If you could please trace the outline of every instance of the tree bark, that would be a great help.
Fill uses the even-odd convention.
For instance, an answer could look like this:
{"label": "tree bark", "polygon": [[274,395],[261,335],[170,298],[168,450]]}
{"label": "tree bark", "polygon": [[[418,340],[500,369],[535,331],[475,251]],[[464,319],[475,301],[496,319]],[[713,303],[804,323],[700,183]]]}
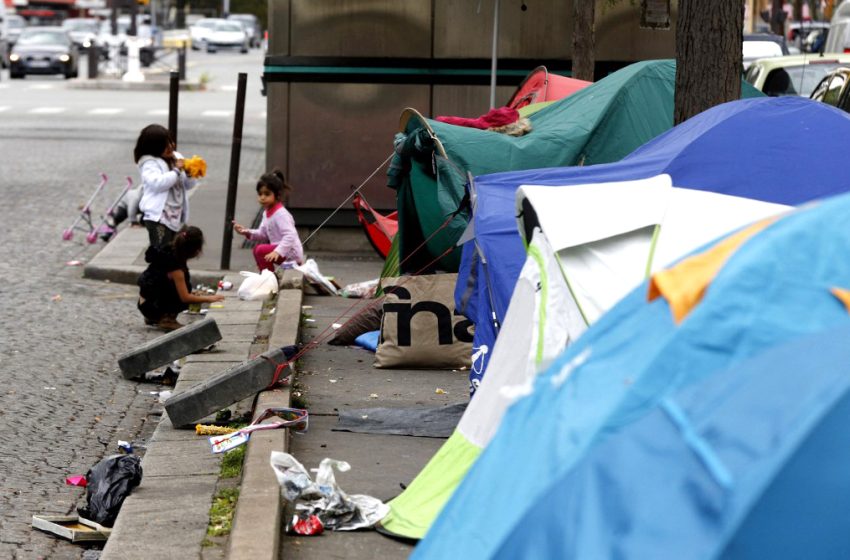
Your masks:
{"label": "tree bark", "polygon": [[678,124],[697,114],[718,104],[738,99],[741,93],[743,8],[741,0],[680,0],[676,37],[676,67],[674,123]]}
{"label": "tree bark", "polygon": [[595,9],[595,0],[574,0],[574,24],[573,47],[572,74],[574,78],[590,81],[594,80],[595,54],[594,31]]}
{"label": "tree bark", "polygon": [[798,22],[803,21],[803,0],[793,0],[792,11],[793,15],[793,19]]}
{"label": "tree bark", "polygon": [[785,13],[783,9],[783,0],[772,0],[771,5],[771,31],[776,34],[784,36],[784,31]]}

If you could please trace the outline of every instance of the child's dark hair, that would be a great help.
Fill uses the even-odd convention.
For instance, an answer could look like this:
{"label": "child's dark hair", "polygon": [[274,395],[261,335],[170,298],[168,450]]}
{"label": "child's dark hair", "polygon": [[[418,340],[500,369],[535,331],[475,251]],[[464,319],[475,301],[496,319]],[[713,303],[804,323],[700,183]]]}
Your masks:
{"label": "child's dark hair", "polygon": [[[137,164],[141,158],[146,155],[157,157],[161,157],[169,145],[173,143],[173,139],[167,128],[157,124],[151,124],[142,129],[138,138],[134,151],[134,160]],[[173,162],[169,162],[169,166],[173,166]]]}
{"label": "child's dark hair", "polygon": [[280,169],[276,168],[270,172],[263,175],[258,179],[257,188],[258,193],[261,187],[267,187],[274,195],[277,200],[283,200],[284,196],[292,191],[292,187],[287,183],[283,173]]}
{"label": "child's dark hair", "polygon": [[184,262],[199,255],[201,252],[204,242],[204,237],[200,228],[194,226],[184,225],[181,229],[175,236],[172,242],[175,256],[180,262]]}

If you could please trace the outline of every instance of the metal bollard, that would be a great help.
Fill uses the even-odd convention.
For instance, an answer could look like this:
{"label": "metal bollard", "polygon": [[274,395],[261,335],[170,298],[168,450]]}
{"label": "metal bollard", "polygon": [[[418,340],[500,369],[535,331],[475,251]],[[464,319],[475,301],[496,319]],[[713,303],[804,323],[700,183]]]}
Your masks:
{"label": "metal bollard", "polygon": [[100,50],[98,46],[92,43],[88,50],[88,79],[98,79],[98,69]]}
{"label": "metal bollard", "polygon": [[186,81],[186,47],[184,43],[178,50],[178,73],[180,81]]}

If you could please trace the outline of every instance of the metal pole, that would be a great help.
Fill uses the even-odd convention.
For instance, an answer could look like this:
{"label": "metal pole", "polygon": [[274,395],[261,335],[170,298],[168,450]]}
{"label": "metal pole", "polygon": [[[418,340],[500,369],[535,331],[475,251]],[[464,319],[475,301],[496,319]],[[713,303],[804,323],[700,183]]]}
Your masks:
{"label": "metal pole", "polygon": [[88,79],[97,79],[98,75],[98,67],[100,52],[100,47],[93,43],[88,50]]}
{"label": "metal pole", "polygon": [[493,37],[492,42],[491,69],[490,100],[490,109],[494,109],[496,100],[497,62],[497,54],[499,26],[500,0],[495,0],[494,11]]}
{"label": "metal pole", "polygon": [[186,48],[185,43],[178,49],[178,70],[179,80],[184,81],[186,80]]}
{"label": "metal pole", "polygon": [[238,73],[236,108],[235,113],[229,178],[223,234],[221,261],[221,270],[228,270],[230,266],[231,247],[233,234],[232,223],[234,219],[240,160],[244,114],[247,73]]}
{"label": "metal pole", "polygon": [[178,104],[179,82],[179,72],[170,71],[169,96],[169,105],[168,128],[171,134],[173,140],[177,145],[178,131]]}

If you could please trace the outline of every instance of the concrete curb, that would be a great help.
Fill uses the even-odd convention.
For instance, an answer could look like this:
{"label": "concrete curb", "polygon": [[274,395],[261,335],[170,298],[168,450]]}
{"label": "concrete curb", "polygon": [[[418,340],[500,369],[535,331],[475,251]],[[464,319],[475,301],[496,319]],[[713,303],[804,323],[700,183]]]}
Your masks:
{"label": "concrete curb", "polygon": [[[168,80],[157,79],[141,82],[125,82],[117,78],[100,78],[92,80],[75,80],[67,83],[69,89],[94,90],[120,90],[143,91],[167,91],[171,88]],[[179,91],[204,91],[207,89],[205,85],[199,82],[190,82],[184,81],[179,84]]]}
{"label": "concrete curb", "polygon": [[[270,451],[287,451],[289,447],[289,431],[285,429],[256,432],[249,441],[244,462],[240,495],[235,514],[228,549],[228,560],[256,560],[260,559],[277,560],[279,553],[283,510],[279,486],[269,463]],[[294,344],[298,341],[303,293],[301,289],[286,289],[279,292],[273,328],[268,347],[272,349]],[[255,416],[270,407],[290,407],[290,388],[284,388],[264,391],[259,394],[254,409]],[[292,285],[293,271],[286,271],[281,285]]]}

